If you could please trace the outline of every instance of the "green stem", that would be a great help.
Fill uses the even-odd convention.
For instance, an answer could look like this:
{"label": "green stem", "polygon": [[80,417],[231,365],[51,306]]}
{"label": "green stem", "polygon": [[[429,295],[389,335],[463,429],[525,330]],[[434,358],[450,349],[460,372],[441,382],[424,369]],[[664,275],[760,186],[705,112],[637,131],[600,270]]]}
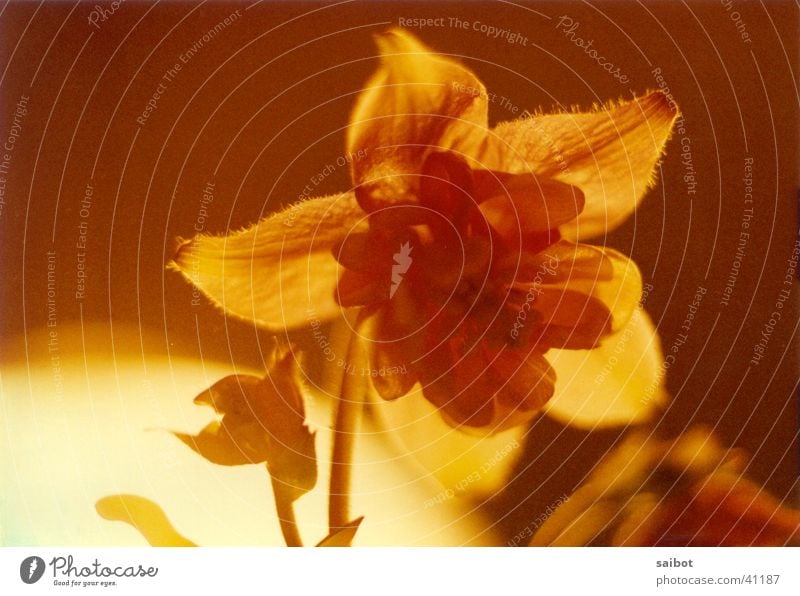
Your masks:
{"label": "green stem", "polygon": [[302,547],[303,545],[297,526],[293,504],[295,503],[289,494],[286,487],[283,483],[277,482],[273,477],[272,484],[277,513],[282,533],[287,546],[292,547]]}
{"label": "green stem", "polygon": [[340,399],[338,400],[333,435],[333,445],[329,497],[329,529],[332,533],[346,526],[352,521],[350,515],[350,486],[352,466],[352,457],[362,397],[363,378],[358,368],[360,353],[360,342],[358,336],[358,326],[350,338],[342,383]]}

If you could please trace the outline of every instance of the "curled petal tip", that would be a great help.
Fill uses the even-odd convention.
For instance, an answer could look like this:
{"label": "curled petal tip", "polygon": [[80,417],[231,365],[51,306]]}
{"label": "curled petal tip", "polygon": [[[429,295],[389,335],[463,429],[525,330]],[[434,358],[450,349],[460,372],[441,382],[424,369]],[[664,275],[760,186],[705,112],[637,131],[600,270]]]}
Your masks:
{"label": "curled petal tip", "polygon": [[667,110],[676,116],[680,115],[680,110],[678,105],[673,98],[670,97],[667,93],[662,90],[657,90],[649,93],[641,100],[644,101],[648,101],[658,106],[660,111]]}
{"label": "curled petal tip", "polygon": [[177,271],[185,274],[190,264],[188,260],[192,252],[191,247],[194,242],[194,239],[186,239],[182,237],[177,237],[174,242],[173,257],[167,264],[167,269]]}
{"label": "curled petal tip", "polygon": [[[672,123],[681,115],[679,106],[672,97],[668,95],[662,90],[655,90],[638,99],[648,119],[654,119],[661,123]],[[671,127],[668,132],[671,132]]]}

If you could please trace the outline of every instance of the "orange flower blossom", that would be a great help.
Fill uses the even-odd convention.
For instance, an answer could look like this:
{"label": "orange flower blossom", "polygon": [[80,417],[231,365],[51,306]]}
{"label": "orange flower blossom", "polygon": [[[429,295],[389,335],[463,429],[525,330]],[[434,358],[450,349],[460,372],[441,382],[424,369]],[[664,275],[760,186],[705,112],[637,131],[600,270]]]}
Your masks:
{"label": "orange flower blossom", "polygon": [[[676,115],[661,92],[587,112],[532,116],[490,127],[488,121],[489,96],[479,79],[461,63],[432,51],[405,30],[393,29],[377,37],[382,63],[357,99],[347,132],[353,191],[303,201],[227,237],[201,235],[179,246],[174,266],[227,312],[251,320],[273,332],[309,326],[309,311],[316,320],[331,320],[356,307],[367,339],[374,387],[383,399],[396,400],[420,382],[424,395],[450,424],[495,431],[524,423],[545,406],[565,419],[582,421],[576,396],[554,397],[556,374],[545,353],[592,349],[636,319],[637,333],[648,335],[644,349],[658,350],[652,327],[643,312],[632,318],[643,289],[637,265],[614,249],[581,243],[586,238],[603,234],[629,218],[648,187]],[[616,412],[617,419],[641,416],[636,407],[632,415]],[[614,419],[616,405],[610,403],[603,408]]]}

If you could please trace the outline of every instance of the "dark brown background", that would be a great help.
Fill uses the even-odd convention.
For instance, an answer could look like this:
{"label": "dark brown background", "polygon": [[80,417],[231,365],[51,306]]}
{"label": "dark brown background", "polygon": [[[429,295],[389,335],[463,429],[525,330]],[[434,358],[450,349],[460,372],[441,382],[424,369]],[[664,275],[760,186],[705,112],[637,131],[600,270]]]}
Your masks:
{"label": "dark brown background", "polygon": [[[13,157],[2,218],[2,336],[7,339],[46,323],[46,251],[57,251],[59,325],[70,321],[132,323],[153,331],[160,340],[144,349],[215,358],[257,364],[264,336],[245,323],[227,319],[209,306],[191,307],[192,288],[164,267],[177,236],[192,236],[203,186],[213,178],[217,191],[205,229],[215,233],[238,227],[293,201],[314,174],[343,154],[343,131],[354,96],[377,63],[370,35],[403,17],[458,16],[526,35],[527,46],[447,27],[417,31],[435,49],[460,56],[496,94],[525,109],[592,104],[655,88],[652,69],[659,66],[683,112],[697,180],[697,194],[688,196],[677,136],[670,142],[657,185],[636,216],[608,240],[634,257],[653,289],[646,302],[667,347],[673,342],[698,285],[708,289],[690,333],[666,379],[674,400],[658,429],[669,436],[698,421],[715,426],[725,439],[755,454],[749,473],[786,499],[797,479],[797,287],[759,367],[748,367],[753,349],[777,299],[796,235],[798,10],[790,3],[735,3],[729,12],[722,3],[571,3],[520,5],[509,3],[262,3],[247,10],[245,4],[140,3],[128,1],[97,30],[86,22],[94,4],[11,2],[0,15],[0,54],[6,69],[1,84],[0,132],[5,136],[17,99],[29,95],[29,109]],[[619,436],[616,432],[586,434],[543,419],[534,426],[520,478],[491,504],[512,536],[563,494]],[[754,158],[754,223],[739,277],[727,308],[719,302],[735,256],[743,209],[743,161],[746,153]],[[224,30],[182,68],[141,130],[136,121],[165,71],[196,40],[237,8],[243,16]],[[89,224],[87,297],[79,304],[74,298],[77,228],[84,187],[91,180],[95,189]],[[630,83],[622,86],[554,28],[561,14],[581,23],[578,32],[630,77]],[[320,194],[348,188],[347,170],[339,168],[315,190]],[[743,43],[729,14],[738,10],[753,43]],[[509,111],[495,103],[493,120],[509,119]],[[4,361],[20,357],[3,348]]]}

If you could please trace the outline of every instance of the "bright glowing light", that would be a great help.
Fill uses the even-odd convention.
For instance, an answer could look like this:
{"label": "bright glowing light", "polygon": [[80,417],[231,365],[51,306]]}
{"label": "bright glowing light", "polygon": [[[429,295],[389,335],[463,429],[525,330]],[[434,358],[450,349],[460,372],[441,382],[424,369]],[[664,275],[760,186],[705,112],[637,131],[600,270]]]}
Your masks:
{"label": "bright glowing light", "polygon": [[[200,545],[282,545],[283,541],[275,514],[268,475],[261,466],[221,467],[205,461],[170,434],[169,430],[197,431],[212,419],[212,411],[191,404],[195,395],[234,370],[218,363],[146,354],[125,347],[113,353],[83,352],[80,328],[60,329],[60,369],[56,371],[43,343],[29,335],[30,360],[6,364],[0,381],[4,442],[0,468],[4,497],[0,517],[6,544],[77,545],[143,545],[145,540],[128,525],[104,520],[95,512],[94,503],[103,496],[119,493],[139,494],[160,504],[178,531]],[[470,542],[487,524],[467,503],[457,498],[432,508],[429,503],[443,488],[431,475],[410,464],[368,428],[357,448],[353,511],[366,516],[355,544],[460,544]],[[321,473],[316,489],[298,501],[297,516],[305,543],[314,544],[327,534],[327,472],[329,468],[330,432],[322,427],[317,430]],[[114,329],[116,343],[138,346],[138,330]],[[326,413],[318,402],[312,419],[324,422]],[[491,532],[485,533],[479,543],[489,542]],[[86,340],[86,350],[98,349]],[[22,344],[17,354],[26,354]]]}

